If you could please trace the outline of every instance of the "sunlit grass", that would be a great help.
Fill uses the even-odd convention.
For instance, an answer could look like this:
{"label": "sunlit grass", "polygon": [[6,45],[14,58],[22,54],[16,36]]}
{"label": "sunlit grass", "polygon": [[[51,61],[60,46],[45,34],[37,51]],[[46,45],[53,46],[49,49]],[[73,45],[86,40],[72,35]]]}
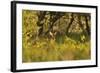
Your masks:
{"label": "sunlit grass", "polygon": [[43,38],[38,39],[35,44],[29,43],[31,44],[26,44],[28,43],[24,41],[23,44],[23,62],[37,62],[52,61],[56,61],[71,60],[81,60],[90,59],[90,41],[85,42],[81,42],[70,39],[72,38],[66,37],[64,41],[64,43],[60,44],[55,41],[56,40],[50,39],[50,40]]}

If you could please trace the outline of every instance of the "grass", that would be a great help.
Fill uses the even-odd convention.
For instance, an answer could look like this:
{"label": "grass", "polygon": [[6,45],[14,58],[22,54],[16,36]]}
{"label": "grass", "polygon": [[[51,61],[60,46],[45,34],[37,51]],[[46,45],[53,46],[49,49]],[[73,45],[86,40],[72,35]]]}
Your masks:
{"label": "grass", "polygon": [[77,39],[76,40],[70,37],[70,38],[67,36],[66,35],[63,41],[63,43],[57,43],[57,41],[53,39],[51,39],[41,38],[37,39],[35,43],[31,41],[32,42],[28,42],[24,40],[26,39],[23,39],[23,52],[22,56],[23,58],[23,62],[38,62],[53,61],[57,61],[72,60],[82,60],[89,59],[91,58],[90,53],[91,49],[90,51],[91,46],[90,48],[90,42],[89,40],[84,42],[80,41]]}

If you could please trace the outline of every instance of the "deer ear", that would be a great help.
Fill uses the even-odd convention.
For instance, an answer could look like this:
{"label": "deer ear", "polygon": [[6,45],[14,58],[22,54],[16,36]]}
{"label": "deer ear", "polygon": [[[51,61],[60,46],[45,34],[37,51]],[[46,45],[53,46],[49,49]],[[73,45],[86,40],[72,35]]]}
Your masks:
{"label": "deer ear", "polygon": [[58,34],[56,33],[58,32],[54,32],[54,35]]}
{"label": "deer ear", "polygon": [[50,31],[49,34],[53,36],[53,35]]}

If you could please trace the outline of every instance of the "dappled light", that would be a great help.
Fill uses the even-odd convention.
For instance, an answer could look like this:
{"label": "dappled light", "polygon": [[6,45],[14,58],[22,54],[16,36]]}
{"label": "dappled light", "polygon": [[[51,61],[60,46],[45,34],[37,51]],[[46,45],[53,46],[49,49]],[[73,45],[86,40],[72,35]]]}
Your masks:
{"label": "dappled light", "polygon": [[91,17],[89,13],[78,13],[66,12],[62,12],[44,11],[27,10],[23,10],[22,13],[22,59],[23,57],[22,61],[25,63],[34,62],[39,62],[54,61],[77,60],[84,60],[91,59],[91,37],[90,39],[91,33]]}

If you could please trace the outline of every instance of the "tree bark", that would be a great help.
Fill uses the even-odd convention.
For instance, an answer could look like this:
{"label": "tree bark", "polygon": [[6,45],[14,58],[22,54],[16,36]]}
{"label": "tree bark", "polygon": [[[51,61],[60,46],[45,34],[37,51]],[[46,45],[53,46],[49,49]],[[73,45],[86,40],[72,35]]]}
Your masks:
{"label": "tree bark", "polygon": [[69,23],[67,28],[66,29],[66,35],[68,33],[69,29],[71,26],[74,20],[73,13],[71,15],[71,19]]}

